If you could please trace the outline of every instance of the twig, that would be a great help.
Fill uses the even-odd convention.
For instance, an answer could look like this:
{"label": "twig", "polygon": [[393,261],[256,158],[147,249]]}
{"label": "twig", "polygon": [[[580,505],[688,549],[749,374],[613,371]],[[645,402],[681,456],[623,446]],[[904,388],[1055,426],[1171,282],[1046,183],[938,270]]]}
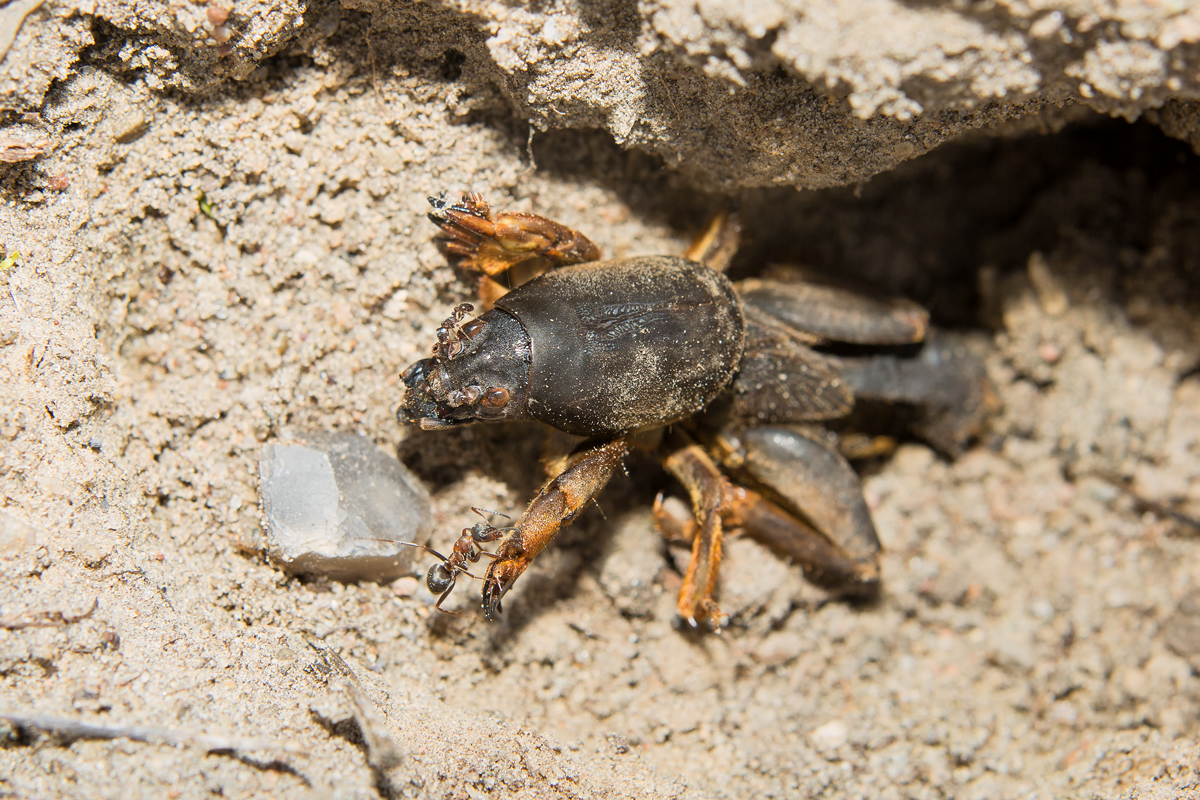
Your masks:
{"label": "twig", "polygon": [[83,739],[126,739],[152,744],[200,747],[210,752],[228,752],[239,756],[251,752],[278,751],[297,752],[297,746],[266,739],[215,735],[171,730],[152,726],[89,722],[76,718],[44,714],[27,714],[0,710],[0,720],[25,731],[36,731],[52,736],[64,744]]}
{"label": "twig", "polygon": [[0,628],[12,630],[34,627],[50,627],[58,625],[76,623],[91,616],[98,609],[98,597],[94,597],[88,610],[76,615],[71,615],[59,610],[38,612],[29,617],[9,616],[0,617]]}
{"label": "twig", "polygon": [[352,703],[355,718],[364,741],[368,763],[376,772],[385,772],[402,764],[404,760],[403,751],[393,738],[375,706],[355,678],[354,682],[347,680],[343,682],[343,689]]}
{"label": "twig", "polygon": [[404,762],[404,751],[394,739],[374,703],[365,692],[357,676],[339,655],[322,644],[308,640],[309,647],[318,653],[325,667],[322,671],[333,677],[332,688],[341,692],[349,703],[352,716],[359,729],[368,763],[376,775],[377,781],[386,781],[386,772]]}
{"label": "twig", "polygon": [[0,163],[16,163],[33,160],[42,155],[54,145],[54,141],[45,137],[29,140],[23,138],[11,136],[0,136]]}
{"label": "twig", "polygon": [[1172,508],[1139,495],[1132,487],[1132,482],[1128,480],[1115,475],[1097,473],[1096,477],[1108,483],[1118,490],[1127,494],[1142,511],[1148,511],[1163,517],[1172,519],[1195,530],[1200,531],[1200,520]]}

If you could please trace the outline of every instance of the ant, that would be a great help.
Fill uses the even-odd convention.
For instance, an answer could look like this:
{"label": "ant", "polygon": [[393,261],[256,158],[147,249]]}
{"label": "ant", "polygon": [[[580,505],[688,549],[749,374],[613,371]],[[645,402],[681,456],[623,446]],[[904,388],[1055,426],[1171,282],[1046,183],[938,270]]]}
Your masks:
{"label": "ant", "polygon": [[468,314],[474,310],[474,306],[470,303],[463,303],[454,308],[450,317],[446,318],[436,332],[437,342],[433,347],[433,356],[437,358],[452,359],[462,351],[463,345],[463,340],[471,340],[485,327],[486,321],[479,319],[473,319],[465,324],[461,324]]}
{"label": "ant", "polygon": [[481,545],[497,541],[513,528],[497,528],[486,522],[485,513],[512,519],[503,513],[472,507],[472,511],[485,520],[469,528],[464,528],[460,536],[453,546],[451,555],[447,557],[427,546],[404,542],[396,543],[423,549],[439,560],[429,568],[426,577],[426,586],[432,594],[439,595],[434,609],[457,616],[461,616],[440,607],[453,590],[459,575],[464,574],[473,579],[481,579],[466,568],[466,562],[477,563],[482,555],[494,559],[495,555],[481,549]]}

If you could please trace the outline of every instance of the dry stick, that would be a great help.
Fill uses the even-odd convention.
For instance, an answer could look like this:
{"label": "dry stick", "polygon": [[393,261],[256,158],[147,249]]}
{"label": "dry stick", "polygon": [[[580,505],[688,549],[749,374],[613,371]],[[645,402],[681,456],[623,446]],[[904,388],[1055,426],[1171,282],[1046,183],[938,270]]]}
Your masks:
{"label": "dry stick", "polygon": [[1160,516],[1169,518],[1200,532],[1200,519],[1176,510],[1166,505],[1151,500],[1140,495],[1134,491],[1129,480],[1116,475],[1096,472],[1096,476],[1130,497],[1138,505],[1144,509]]}
{"label": "dry stick", "polygon": [[353,716],[362,735],[368,762],[373,770],[384,773],[404,762],[404,752],[392,736],[376,705],[366,693],[356,674],[337,653],[322,643],[310,639],[306,642],[320,657],[334,679],[331,685],[343,693],[349,702]]}
{"label": "dry stick", "polygon": [[98,607],[98,597],[95,597],[88,609],[78,615],[70,615],[60,610],[37,612],[31,616],[24,617],[15,615],[0,617],[0,629],[14,630],[32,627],[50,627],[59,625],[76,623],[91,616]]}
{"label": "dry stick", "polygon": [[240,755],[252,752],[276,751],[295,752],[297,746],[266,739],[224,736],[171,730],[152,726],[89,722],[76,718],[46,714],[26,714],[0,710],[0,720],[23,730],[33,730],[54,736],[65,744],[82,739],[116,739],[123,738],[150,744],[162,744],[174,746],[198,746],[210,752],[225,751]]}

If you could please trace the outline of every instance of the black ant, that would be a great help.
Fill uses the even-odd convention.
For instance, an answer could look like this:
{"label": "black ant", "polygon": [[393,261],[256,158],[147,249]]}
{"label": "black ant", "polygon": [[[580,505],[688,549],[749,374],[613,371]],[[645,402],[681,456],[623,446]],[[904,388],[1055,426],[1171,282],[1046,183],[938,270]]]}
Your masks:
{"label": "black ant", "polygon": [[452,359],[462,351],[463,341],[473,339],[486,324],[484,320],[474,319],[459,327],[468,314],[474,310],[474,306],[469,303],[462,303],[454,309],[450,317],[446,318],[436,332],[437,342],[433,347],[433,356],[437,358]]}
{"label": "black ant", "polygon": [[[495,559],[492,553],[482,550],[481,545],[497,541],[513,528],[496,528],[485,520],[465,529],[452,547],[451,555],[447,557],[427,546],[404,542],[397,543],[424,549],[439,560],[429,568],[426,577],[426,586],[432,594],[439,595],[434,609],[458,616],[455,612],[440,608],[443,602],[453,590],[459,575],[464,574],[473,579],[481,579],[466,568],[466,562],[477,563],[482,555]],[[487,513],[510,519],[507,515],[472,507],[472,511],[482,518]]]}

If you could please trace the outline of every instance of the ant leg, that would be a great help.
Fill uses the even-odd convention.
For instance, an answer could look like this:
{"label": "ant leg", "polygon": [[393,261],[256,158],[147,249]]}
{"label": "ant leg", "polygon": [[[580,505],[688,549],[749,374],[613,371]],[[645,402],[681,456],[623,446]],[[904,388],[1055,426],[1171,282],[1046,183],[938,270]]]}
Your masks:
{"label": "ant leg", "polygon": [[457,616],[461,616],[460,614],[441,607],[443,602],[451,593],[455,587],[455,582],[452,581],[450,585],[439,597],[435,604],[435,610],[450,614]]}
{"label": "ant leg", "polygon": [[628,437],[620,437],[583,452],[569,467],[545,486],[513,527],[500,541],[493,561],[484,576],[483,607],[486,617],[492,621],[501,611],[502,597],[533,560],[552,540],[608,482],[630,448]]}

